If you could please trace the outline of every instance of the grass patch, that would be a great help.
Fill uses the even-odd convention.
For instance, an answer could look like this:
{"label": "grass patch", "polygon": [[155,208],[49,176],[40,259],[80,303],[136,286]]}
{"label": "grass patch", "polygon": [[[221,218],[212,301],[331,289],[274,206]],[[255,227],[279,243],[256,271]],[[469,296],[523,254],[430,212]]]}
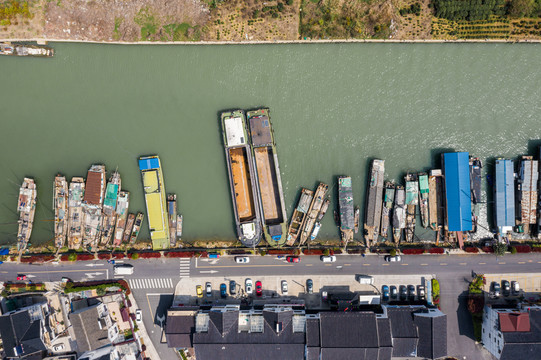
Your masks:
{"label": "grass patch", "polygon": [[119,17],[115,17],[115,25],[113,33],[113,36],[114,40],[119,40],[120,38],[120,36],[119,29],[124,19],[125,18]]}
{"label": "grass patch", "polygon": [[157,32],[159,25],[155,17],[150,11],[148,7],[146,7],[141,9],[135,17],[133,21],[141,27],[141,40],[150,40]]}
{"label": "grass patch", "polygon": [[200,39],[201,33],[198,26],[193,27],[191,24],[185,22],[180,24],[176,23],[168,24],[163,27],[164,31],[168,36],[169,39],[173,41],[199,41]]}
{"label": "grass patch", "polygon": [[472,314],[472,318],[474,334],[475,340],[479,342],[482,340],[482,318],[483,314],[482,313],[480,314]]}

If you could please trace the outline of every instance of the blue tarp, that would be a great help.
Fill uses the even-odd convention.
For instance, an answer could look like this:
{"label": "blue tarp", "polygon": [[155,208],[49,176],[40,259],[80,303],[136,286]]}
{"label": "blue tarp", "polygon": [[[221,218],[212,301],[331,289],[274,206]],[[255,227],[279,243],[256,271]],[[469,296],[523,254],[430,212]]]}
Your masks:
{"label": "blue tarp", "polygon": [[514,170],[513,160],[501,160],[496,160],[495,194],[495,223],[498,228],[505,227],[511,227],[515,225],[515,201]]}
{"label": "blue tarp", "polygon": [[151,158],[140,158],[139,161],[139,166],[140,170],[160,169],[159,159],[157,157],[153,157]]}
{"label": "blue tarp", "polygon": [[445,183],[445,187],[447,210],[447,223],[449,231],[472,231],[472,225],[471,195],[470,186],[469,163],[469,152],[458,152],[456,153],[444,153],[443,156]]}
{"label": "blue tarp", "polygon": [[1,249],[0,250],[0,255],[9,255],[9,248],[3,248]]}

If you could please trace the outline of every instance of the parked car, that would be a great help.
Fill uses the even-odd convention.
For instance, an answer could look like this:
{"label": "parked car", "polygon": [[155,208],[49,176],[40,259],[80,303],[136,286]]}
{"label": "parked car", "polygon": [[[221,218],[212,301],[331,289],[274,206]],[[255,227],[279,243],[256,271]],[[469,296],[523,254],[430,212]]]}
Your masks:
{"label": "parked car", "polygon": [[227,287],[225,283],[222,283],[220,286],[220,295],[222,298],[226,298],[227,296]]}
{"label": "parked car", "polygon": [[140,309],[136,309],[135,316],[136,314],[136,320],[137,322],[141,322],[142,320],[142,311]]}
{"label": "parked car", "polygon": [[201,285],[197,285],[196,288],[196,293],[198,298],[202,298],[203,296],[203,292],[202,287]]}
{"label": "parked car", "polygon": [[283,295],[287,295],[288,293],[288,285],[286,280],[282,280],[281,283],[281,291]]}
{"label": "parked car", "polygon": [[236,282],[233,280],[232,279],[229,283],[229,291],[232,296],[236,295]]}
{"label": "parked car", "polygon": [[308,294],[312,294],[313,292],[313,281],[310,279],[308,279],[306,283],[307,289]]}
{"label": "parked car", "polygon": [[419,285],[417,289],[417,292],[419,300],[425,300],[425,287],[423,285]]}
{"label": "parked car", "polygon": [[18,273],[17,278],[18,281],[27,280],[27,275],[21,274],[19,274]]}
{"label": "parked car", "polygon": [[512,291],[513,295],[519,295],[520,291],[520,287],[518,281],[512,281],[511,284]]}
{"label": "parked car", "polygon": [[322,255],[319,259],[325,263],[331,263],[336,261],[336,256],[333,255],[329,256]]}
{"label": "parked car", "polygon": [[382,301],[386,302],[389,301],[390,297],[390,295],[389,286],[385,285],[383,285],[382,288]]}
{"label": "parked car", "polygon": [[391,286],[390,289],[390,297],[391,299],[395,299],[395,301],[398,297],[398,292],[396,286]]}
{"label": "parked car", "polygon": [[239,256],[235,257],[235,262],[238,263],[249,263],[250,261],[249,257],[245,256]]}
{"label": "parked car", "polygon": [[64,348],[64,344],[58,344],[53,346],[53,351],[55,352],[59,352],[63,350]]}
{"label": "parked car", "polygon": [[62,277],[61,281],[64,283],[71,282],[73,281],[69,278],[67,277]]}
{"label": "parked car", "polygon": [[399,290],[399,294],[400,300],[405,301],[407,298],[407,289],[405,285],[400,285]]}
{"label": "parked car", "polygon": [[497,282],[492,282],[491,287],[492,288],[491,295],[492,298],[499,298],[500,296],[500,289],[501,291],[500,284]]}
{"label": "parked car", "polygon": [[245,290],[246,294],[251,295],[253,292],[253,283],[251,279],[249,278],[248,277],[245,281]]}
{"label": "parked car", "polygon": [[262,296],[262,285],[261,281],[256,281],[256,295],[258,296]]}
{"label": "parked car", "polygon": [[220,254],[218,253],[209,253],[208,256],[208,258],[213,259],[218,259],[220,258]]}
{"label": "parked car", "polygon": [[411,285],[408,285],[408,299],[410,300],[414,300],[415,296],[415,291],[416,293],[415,286]]}
{"label": "parked car", "polygon": [[206,293],[207,297],[211,297],[212,295],[212,287],[210,282],[206,282]]}
{"label": "parked car", "polygon": [[400,262],[401,260],[401,256],[399,255],[394,256],[386,255],[384,258],[385,261],[390,262]]}
{"label": "parked car", "polygon": [[286,259],[287,262],[294,263],[299,263],[300,261],[300,257],[296,256],[287,256]]}
{"label": "parked car", "polygon": [[505,280],[503,280],[502,283],[502,291],[504,296],[509,296],[511,290],[509,281]]}
{"label": "parked car", "polygon": [[321,295],[323,301],[327,301],[328,297],[328,293],[327,291],[323,291],[322,290]]}

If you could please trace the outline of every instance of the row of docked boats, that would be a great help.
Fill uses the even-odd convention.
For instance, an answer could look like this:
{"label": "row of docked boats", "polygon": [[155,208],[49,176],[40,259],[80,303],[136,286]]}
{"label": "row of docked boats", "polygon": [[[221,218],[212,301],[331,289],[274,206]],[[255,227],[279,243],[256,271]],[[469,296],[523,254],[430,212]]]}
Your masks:
{"label": "row of docked boats", "polygon": [[52,57],[54,54],[54,50],[50,47],[39,45],[17,44],[8,43],[0,42],[0,55],[15,56],[45,57]]}
{"label": "row of docked boats", "polygon": [[[422,227],[431,229],[438,232],[435,240],[439,240],[440,232],[448,230],[446,226],[445,182],[441,169],[432,169],[429,173],[423,172],[408,172],[404,178],[404,185],[384,180],[385,165],[384,160],[374,159],[371,164],[370,177],[367,189],[364,230],[364,238],[367,246],[371,246],[378,242],[381,236],[384,241],[393,242],[397,244],[402,241],[409,242],[414,242],[417,214],[419,213]],[[474,209],[471,213],[471,222],[475,225],[477,221],[478,205],[481,200],[481,161],[477,158],[469,158],[469,184],[471,193],[468,197],[474,205]],[[471,230],[475,232],[475,227]]]}
{"label": "row of docked boats", "polygon": [[254,247],[259,244],[263,235],[269,245],[275,247],[281,246],[287,241],[287,231],[285,205],[279,166],[269,109],[263,108],[250,111],[236,110],[222,112],[220,117],[223,133],[226,159],[238,239],[244,245],[248,247]]}

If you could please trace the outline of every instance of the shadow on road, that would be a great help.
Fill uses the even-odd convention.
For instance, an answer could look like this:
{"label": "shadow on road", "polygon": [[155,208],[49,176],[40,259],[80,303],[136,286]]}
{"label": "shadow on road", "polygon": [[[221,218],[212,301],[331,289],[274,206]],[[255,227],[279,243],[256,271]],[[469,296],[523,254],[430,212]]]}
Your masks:
{"label": "shadow on road", "polygon": [[157,303],[156,311],[154,315],[154,324],[158,325],[163,328],[165,325],[167,310],[172,306],[173,296],[172,294],[164,294],[159,296],[158,305]]}
{"label": "shadow on road", "polygon": [[458,302],[457,315],[459,327],[459,334],[466,336],[475,341],[473,327],[472,319],[467,307],[468,297],[468,290],[461,292],[458,298]]}

